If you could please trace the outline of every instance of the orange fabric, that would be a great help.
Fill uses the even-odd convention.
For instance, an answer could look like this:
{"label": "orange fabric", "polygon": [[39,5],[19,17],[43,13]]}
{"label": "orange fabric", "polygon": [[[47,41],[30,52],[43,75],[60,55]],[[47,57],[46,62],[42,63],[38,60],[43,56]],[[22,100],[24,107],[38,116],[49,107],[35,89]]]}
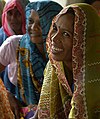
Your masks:
{"label": "orange fabric", "polygon": [[0,80],[0,119],[14,119],[14,116],[11,110],[11,109],[7,95],[7,91],[6,88],[5,88],[3,83],[1,79]]}

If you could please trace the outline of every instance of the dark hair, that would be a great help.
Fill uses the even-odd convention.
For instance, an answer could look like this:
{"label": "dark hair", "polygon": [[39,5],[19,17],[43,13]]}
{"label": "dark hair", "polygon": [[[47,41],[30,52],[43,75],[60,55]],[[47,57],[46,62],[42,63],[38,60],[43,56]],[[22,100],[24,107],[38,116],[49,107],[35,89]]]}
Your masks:
{"label": "dark hair", "polygon": [[85,3],[91,4],[96,1],[100,1],[100,0],[84,0],[84,4]]}
{"label": "dark hair", "polygon": [[71,14],[75,15],[74,10],[70,7],[67,12],[67,13],[71,13]]}

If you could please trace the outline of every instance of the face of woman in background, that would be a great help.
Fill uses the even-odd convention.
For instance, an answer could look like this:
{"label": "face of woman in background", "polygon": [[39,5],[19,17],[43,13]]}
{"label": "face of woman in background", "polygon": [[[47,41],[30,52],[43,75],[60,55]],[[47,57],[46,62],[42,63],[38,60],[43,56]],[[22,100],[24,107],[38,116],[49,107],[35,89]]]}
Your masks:
{"label": "face of woman in background", "polygon": [[95,8],[99,15],[100,15],[100,1],[96,1],[91,4],[91,5]]}
{"label": "face of woman in background", "polygon": [[42,43],[43,42],[42,35],[42,30],[40,25],[40,21],[38,13],[36,11],[32,10],[29,18],[28,30],[30,38],[33,43]]}
{"label": "face of woman in background", "polygon": [[20,13],[17,8],[16,6],[15,8],[7,12],[7,19],[9,24],[11,28],[15,33],[16,34],[18,34],[20,30],[22,33],[22,17]]}
{"label": "face of woman in background", "polygon": [[53,24],[53,28],[51,32],[51,42],[52,40],[51,46],[51,50],[53,59],[57,60],[55,61],[60,61],[67,62],[67,63],[72,61],[72,48],[73,40],[74,24],[74,15],[68,13],[63,15]]}

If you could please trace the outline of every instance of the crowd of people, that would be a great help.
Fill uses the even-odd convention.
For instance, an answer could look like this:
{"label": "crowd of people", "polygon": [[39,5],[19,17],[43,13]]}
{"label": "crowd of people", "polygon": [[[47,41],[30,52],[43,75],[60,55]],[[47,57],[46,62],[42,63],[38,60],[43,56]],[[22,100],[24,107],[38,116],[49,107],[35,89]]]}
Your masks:
{"label": "crowd of people", "polygon": [[32,2],[27,1],[29,0],[9,0],[5,5],[2,14],[2,25],[0,29],[0,90],[1,88],[0,97],[0,111],[1,119],[100,119],[100,96],[98,91],[100,90],[100,37],[100,0],[86,0],[82,3],[76,3],[72,4],[62,7],[59,3],[49,0],[39,0]]}

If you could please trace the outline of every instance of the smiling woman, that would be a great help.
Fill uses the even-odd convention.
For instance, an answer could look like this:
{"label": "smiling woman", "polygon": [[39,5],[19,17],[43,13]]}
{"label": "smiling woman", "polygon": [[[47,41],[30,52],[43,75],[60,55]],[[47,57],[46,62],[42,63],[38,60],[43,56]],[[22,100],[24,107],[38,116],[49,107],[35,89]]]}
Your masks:
{"label": "smiling woman", "polygon": [[[73,44],[74,26],[74,21],[75,15],[73,9],[68,8],[70,9],[65,13],[61,12],[61,15],[59,12],[58,16],[56,16],[52,23],[52,24],[48,37],[47,42],[47,46],[49,54],[50,61],[48,63],[45,70],[44,79],[43,85],[38,107],[38,113],[39,119],[48,118],[50,118],[55,119],[53,118],[62,119],[67,119],[70,108],[70,100],[72,95],[73,89],[73,83],[72,64],[72,50]],[[67,99],[68,99],[66,102],[64,101]],[[68,90],[68,92],[64,91],[67,90]],[[67,88],[69,89],[64,89]]]}
{"label": "smiling woman", "polygon": [[[29,3],[26,8],[26,21],[27,33],[22,37],[20,41],[20,45],[18,51],[19,54],[17,54],[19,59],[17,59],[18,63],[18,75],[19,91],[21,90],[19,89],[24,89],[23,93],[24,93],[22,96],[22,92],[19,92],[20,95],[20,96],[26,104],[37,104],[39,100],[39,97],[42,84],[43,80],[43,72],[46,64],[48,60],[48,58],[45,46],[46,38],[49,31],[50,26],[54,17],[62,8],[58,3],[51,1],[43,0],[41,1],[37,1]],[[20,83],[22,79],[23,83],[23,84]],[[23,97],[25,94],[25,98]],[[22,87],[26,86],[25,87],[25,88]],[[47,8],[48,6],[48,10]],[[30,84],[30,88],[29,86]]]}
{"label": "smiling woman", "polygon": [[38,107],[38,119],[48,119],[46,118],[53,119],[99,119],[100,117],[100,95],[97,90],[100,90],[100,71],[97,71],[97,68],[100,67],[100,54],[96,52],[99,51],[100,47],[100,42],[98,42],[100,39],[100,18],[96,11],[95,10],[91,5],[80,3],[76,3],[78,4],[73,4],[66,7],[55,17],[52,23],[51,28],[49,34],[47,38],[47,48],[49,55],[49,61],[46,66],[46,68],[44,74],[44,79],[43,83],[39,102]]}
{"label": "smiling woman", "polygon": [[32,42],[38,44],[43,44],[42,33],[41,25],[40,24],[40,20],[37,12],[33,10],[31,10],[31,13],[29,18],[28,31],[29,34]]}
{"label": "smiling woman", "polygon": [[[67,65],[70,70],[72,69],[72,66],[68,66],[71,65],[72,59],[72,47],[73,41],[72,43],[73,35],[73,29],[74,31],[73,26],[74,28],[73,24],[74,22],[73,18],[74,20],[74,16],[73,14],[69,14],[67,15],[63,15],[62,18],[58,18],[56,22],[54,23],[53,28],[51,34],[51,39],[52,41],[51,46],[52,58],[57,61],[62,61]],[[66,21],[63,20],[67,19],[66,20]],[[70,22],[70,23],[68,22],[69,20]],[[63,25],[62,23],[63,21]],[[68,63],[69,61],[69,65]]]}
{"label": "smiling woman", "polygon": [[[46,46],[45,46],[47,35],[49,31],[50,25],[51,27],[52,20],[57,13],[62,9],[61,5],[53,1],[43,0],[42,1],[38,0],[39,1],[31,2],[29,3],[26,8],[26,27],[27,31],[25,35],[20,39],[19,46],[17,52],[18,73],[18,98],[22,98],[21,99],[27,106],[28,110],[32,110],[31,108],[28,108],[31,106],[33,108],[34,106],[36,110],[37,106],[39,99],[42,85],[43,81],[44,75],[43,76],[44,69],[48,60],[48,56],[46,50]],[[28,118],[27,115],[24,115],[24,116]],[[28,112],[27,113],[32,113],[31,112],[32,111]],[[25,110],[25,108],[21,109],[24,110]],[[31,117],[34,113],[34,112],[31,115]],[[34,111],[36,111],[34,109],[33,110]]]}

